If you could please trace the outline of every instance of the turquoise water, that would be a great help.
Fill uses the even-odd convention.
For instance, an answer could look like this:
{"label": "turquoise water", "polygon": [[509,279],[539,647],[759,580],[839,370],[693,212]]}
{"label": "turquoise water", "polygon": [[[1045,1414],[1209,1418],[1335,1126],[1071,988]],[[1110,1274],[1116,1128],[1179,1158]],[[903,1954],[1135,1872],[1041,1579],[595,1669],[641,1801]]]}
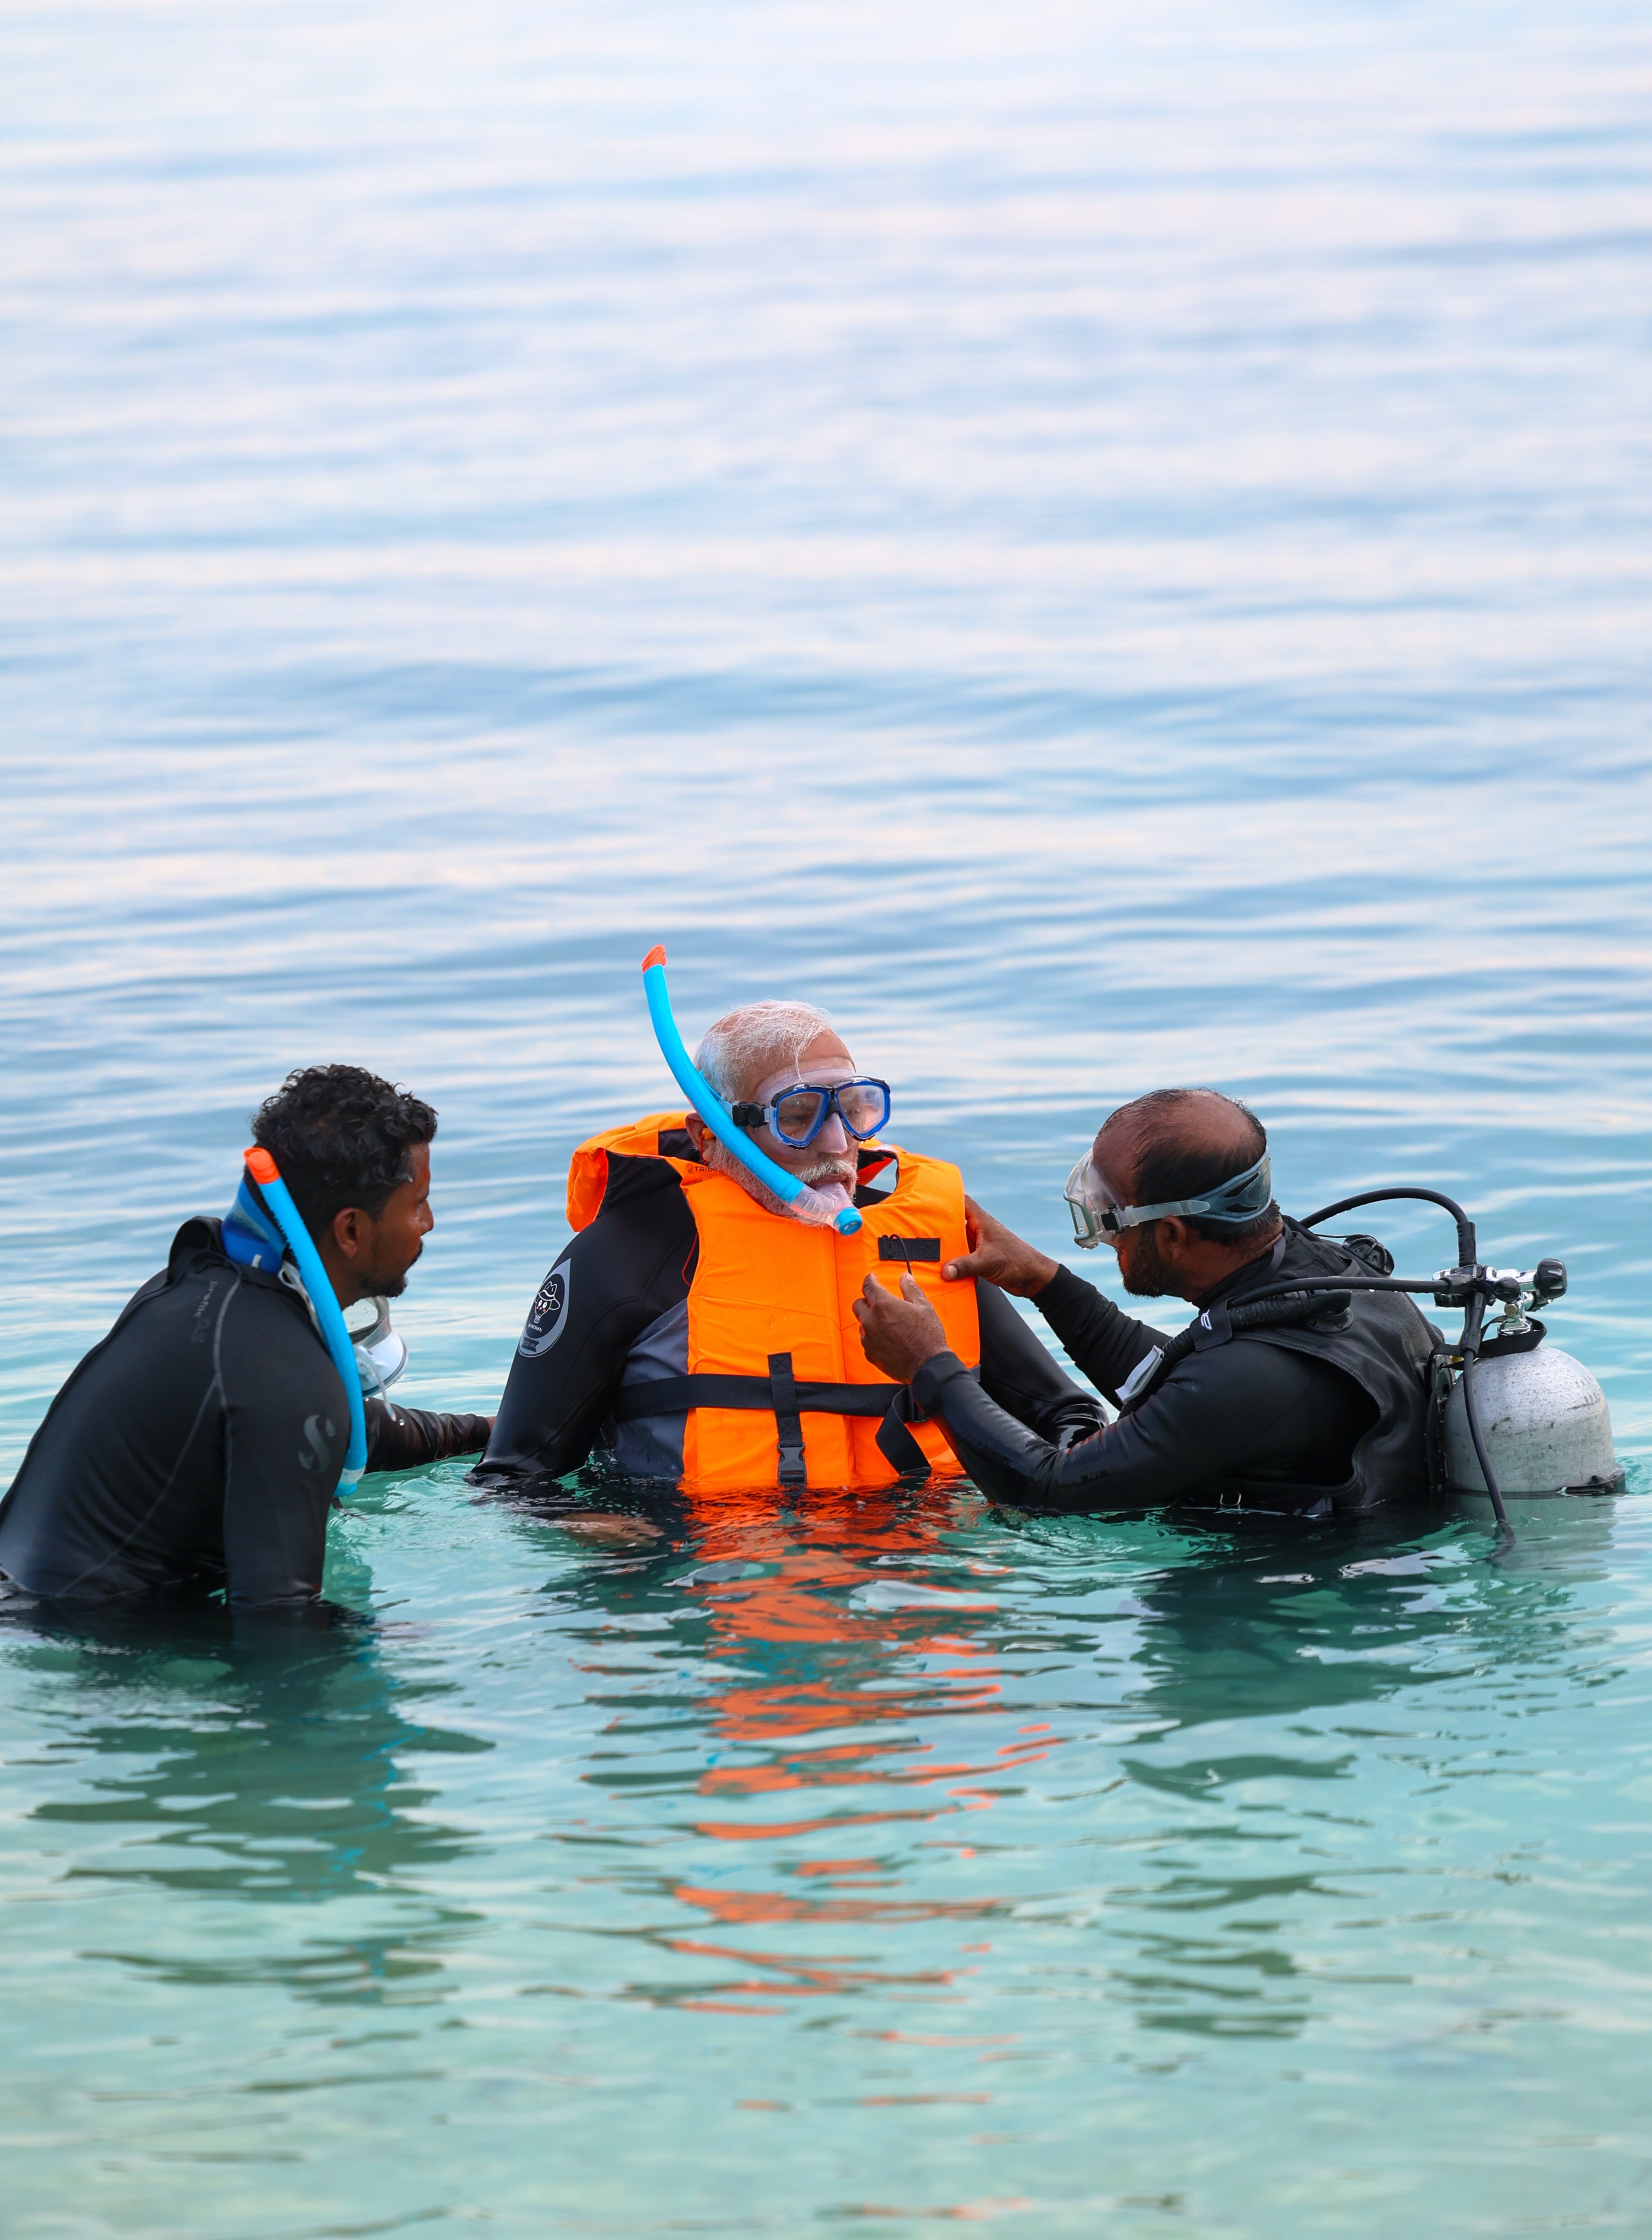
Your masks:
{"label": "turquoise water", "polygon": [[[554,1521],[472,1504],[457,1468],[374,1482],[332,1534],[328,1587],[363,1623],[300,1652],[236,1649],[217,1621],[0,1637],[3,2227],[28,2237],[922,2232],[950,2219],[1046,2234],[1490,2234],[1651,2226],[1652,1383],[1641,1302],[1649,1271],[1652,201],[1652,30],[1629,6],[1356,9],[789,7],[217,5],[0,12],[0,683],[5,706],[0,1480],[64,1373],[196,1210],[228,1202],[249,1108],[291,1063],[349,1056],[407,1081],[439,1106],[435,1233],[405,1305],[415,1401],[488,1404],[562,1227],[566,1158],[583,1133],[667,1100],[636,968],[663,938],[685,1026],[758,992],[826,1002],[862,1061],[897,1083],[902,1139],[958,1159],[987,1203],[1059,1250],[1059,1182],[1102,1109],[1154,1083],[1214,1080],[1263,1113],[1289,1208],[1389,1179],[1466,1197],[1496,1259],[1562,1254],[1574,1282],[1550,1328],[1602,1377],[1633,1490],[1620,1503],[1529,1523],[1502,1563],[1473,1523],[1242,1538],[1084,1520],[1016,1526],[959,1498],[727,1509],[660,1533],[602,1510]],[[1449,1235],[1398,1214],[1383,1229],[1412,1264],[1437,1265]]]}

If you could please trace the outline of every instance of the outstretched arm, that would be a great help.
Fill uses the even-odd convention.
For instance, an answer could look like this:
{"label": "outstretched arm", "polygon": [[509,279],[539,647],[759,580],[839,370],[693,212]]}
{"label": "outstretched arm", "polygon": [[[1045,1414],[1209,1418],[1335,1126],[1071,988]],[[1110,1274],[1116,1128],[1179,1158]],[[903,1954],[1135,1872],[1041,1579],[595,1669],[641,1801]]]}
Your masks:
{"label": "outstretched arm", "polygon": [[1129,1317],[1058,1261],[1030,1246],[972,1199],[965,1197],[966,1229],[971,1251],[943,1266],[946,1280],[976,1279],[1033,1300],[1082,1374],[1115,1403],[1119,1389],[1137,1363],[1166,1338],[1157,1330]]}
{"label": "outstretched arm", "polygon": [[1095,1513],[1159,1506],[1230,1474],[1289,1463],[1303,1443],[1304,1410],[1315,1397],[1312,1364],[1276,1348],[1240,1343],[1192,1356],[1140,1409],[1070,1444],[1043,1437],[999,1406],[948,1346],[943,1325],[908,1275],[898,1299],[871,1277],[855,1308],[869,1360],[886,1373],[910,1384],[916,1406],[943,1428],[966,1472],[989,1498],[1018,1506]]}
{"label": "outstretched arm", "polygon": [[366,1469],[370,1471],[390,1471],[420,1467],[439,1459],[481,1452],[487,1446],[494,1418],[479,1414],[444,1414],[395,1405],[383,1398],[373,1397],[365,1402],[368,1453]]}
{"label": "outstretched arm", "polygon": [[910,1379],[914,1402],[943,1430],[968,1475],[990,1499],[1020,1507],[1094,1514],[1136,1510],[1166,1504],[1231,1477],[1257,1476],[1289,1488],[1305,1482],[1329,1485],[1346,1475],[1348,1456],[1362,1421],[1360,1396],[1321,1364],[1275,1346],[1240,1343],[1192,1355],[1138,1409],[1069,1445],[1042,1437],[996,1404],[954,1353],[929,1353]]}

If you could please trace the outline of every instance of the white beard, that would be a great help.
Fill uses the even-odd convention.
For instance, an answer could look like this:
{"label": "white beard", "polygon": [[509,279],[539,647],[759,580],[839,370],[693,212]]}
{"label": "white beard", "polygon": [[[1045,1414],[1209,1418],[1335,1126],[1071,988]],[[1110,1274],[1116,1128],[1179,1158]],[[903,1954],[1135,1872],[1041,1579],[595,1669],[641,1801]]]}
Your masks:
{"label": "white beard", "polygon": [[[719,1141],[708,1134],[703,1150],[703,1163],[736,1182],[765,1210],[782,1217],[799,1219],[793,1208],[784,1201]],[[798,1177],[833,1204],[845,1206],[852,1204],[858,1170],[853,1160],[823,1159],[801,1172]]]}

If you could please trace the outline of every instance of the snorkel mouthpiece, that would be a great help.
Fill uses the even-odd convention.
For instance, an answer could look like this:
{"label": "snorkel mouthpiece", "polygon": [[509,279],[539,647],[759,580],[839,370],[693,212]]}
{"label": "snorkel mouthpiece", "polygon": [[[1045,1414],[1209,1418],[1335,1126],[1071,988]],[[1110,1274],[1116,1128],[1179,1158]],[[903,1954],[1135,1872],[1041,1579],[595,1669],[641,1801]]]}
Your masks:
{"label": "snorkel mouthpiece", "polygon": [[693,1064],[673,1016],[665,976],[666,950],[656,943],[643,960],[643,982],[651,1022],[662,1052],[677,1083],[708,1128],[756,1178],[779,1197],[797,1217],[809,1224],[829,1227],[846,1237],[863,1229],[863,1215],[851,1205],[840,1207],[770,1158],[733,1122],[731,1116]]}
{"label": "snorkel mouthpiece", "polygon": [[322,1261],[270,1153],[256,1145],[244,1154],[246,1170],[256,1185],[258,1196],[293,1255],[327,1349],[345,1387],[350,1427],[343,1465],[336,1490],[340,1500],[353,1493],[363,1471],[367,1449],[362,1385],[354,1350],[337,1299]]}

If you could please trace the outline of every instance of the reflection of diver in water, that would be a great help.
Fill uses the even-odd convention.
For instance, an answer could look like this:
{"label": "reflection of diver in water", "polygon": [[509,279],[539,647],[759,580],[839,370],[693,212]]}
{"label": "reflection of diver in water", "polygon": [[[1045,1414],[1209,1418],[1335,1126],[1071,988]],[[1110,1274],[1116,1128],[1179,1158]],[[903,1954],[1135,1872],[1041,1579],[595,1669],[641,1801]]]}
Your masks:
{"label": "reflection of diver in water", "polygon": [[[591,1620],[586,1635],[668,1619],[669,1679],[663,1701],[656,1670],[630,1690],[602,1680],[603,1745],[583,1775],[596,1791],[635,1798],[641,1760],[656,1814],[672,1826],[655,1886],[674,1911],[637,1930],[631,1997],[743,2012],[896,1989],[903,1997],[946,1991],[949,1966],[897,1948],[908,1925],[936,1920],[974,1923],[997,1905],[992,1897],[915,1887],[898,1857],[913,1843],[948,1846],[987,1800],[978,1785],[1046,1752],[1049,1740],[1005,1734],[1001,1673],[989,1641],[996,1573],[950,1544],[963,1519],[956,1491],[932,1486],[804,1496],[783,1507],[770,1489],[669,1495],[631,1513],[632,1530],[652,1522],[655,1546],[599,1554],[556,1592]],[[629,1837],[627,1877],[646,1870]],[[851,1857],[819,1856],[815,1836]]]}
{"label": "reflection of diver in water", "polygon": [[[749,1745],[751,1757],[694,1770],[693,1782],[705,1794],[923,1779],[925,1744],[914,1741],[914,1721],[934,1712],[983,1708],[992,1665],[976,1632],[993,1605],[973,1584],[976,1566],[949,1543],[961,1522],[957,1493],[943,1487],[893,1488],[854,1497],[828,1492],[777,1508],[772,1490],[690,1492],[633,1484],[608,1490],[624,1504],[597,1513],[612,1543],[556,1591],[596,1617],[629,1624],[643,1617],[669,1617],[675,1642],[704,1685],[690,1716],[723,1743]],[[594,1510],[566,1494],[550,1501],[513,1501],[527,1531],[534,1517],[581,1532]],[[920,1584],[939,1557],[949,1575],[967,1568],[971,1590]],[[947,1673],[892,1670],[890,1656],[924,1657],[943,1657]],[[831,1739],[835,1730],[855,1730],[856,1740]]]}
{"label": "reflection of diver in water", "polygon": [[[433,1796],[408,1760],[492,1747],[461,1732],[421,1725],[403,1714],[396,1680],[371,1629],[364,1624],[314,1635],[279,1625],[230,1627],[223,1612],[200,1603],[88,1613],[70,1628],[39,1610],[8,1623],[8,1661],[20,1694],[39,1676],[35,1718],[45,1729],[59,1722],[80,1767],[58,1777],[32,1816],[43,1850],[58,1850],[53,1829],[75,1831],[62,1846],[78,1880],[157,1885],[187,1897],[300,1909],[286,1935],[267,1916],[242,1957],[204,1955],[198,1937],[180,1940],[177,1959],[148,1950],[133,1963],[193,1982],[270,1980],[319,1998],[356,1995],[367,1983],[439,1970],[439,1948],[462,1915],[423,1896],[420,1881],[466,1848],[464,1833],[421,1817]],[[343,1901],[350,1912],[314,1915],[316,1901]],[[90,1839],[97,1855],[83,1865],[71,1857]]]}
{"label": "reflection of diver in water", "polygon": [[[1513,1686],[1522,1666],[1546,1664],[1574,1638],[1571,1584],[1600,1577],[1614,1526],[1609,1511],[1593,1507],[1569,1510],[1548,1541],[1529,1523],[1518,1547],[1489,1568],[1476,1547],[1461,1550],[1436,1530],[1418,1542],[1396,1541],[1391,1518],[1340,1518],[1308,1531],[1273,1520],[1253,1520],[1246,1529],[1193,1535],[1194,1561],[1159,1571],[1137,1590],[1143,1628],[1132,1663],[1144,1686],[1129,1690],[1130,1706],[1168,1720],[1170,1754],[1176,1729],[1276,1719],[1382,1703],[1410,1689],[1432,1687],[1485,1669]],[[1030,1522],[1022,1529],[1041,1537],[1074,1527]],[[1293,1758],[1287,1770],[1312,1772]]]}

